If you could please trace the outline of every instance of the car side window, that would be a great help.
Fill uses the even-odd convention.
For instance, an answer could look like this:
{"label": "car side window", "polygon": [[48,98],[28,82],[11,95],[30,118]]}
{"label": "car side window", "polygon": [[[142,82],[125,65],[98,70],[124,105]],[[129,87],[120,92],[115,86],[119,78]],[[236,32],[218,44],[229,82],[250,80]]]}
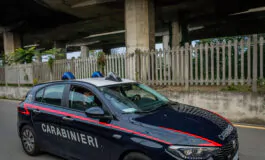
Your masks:
{"label": "car side window", "polygon": [[96,96],[91,91],[87,89],[82,87],[76,86],[72,85],[74,86],[71,86],[69,96],[69,106],[70,108],[82,111],[84,111],[88,108],[97,106],[98,107],[102,107],[102,104]]}
{"label": "car side window", "polygon": [[65,86],[66,85],[54,85],[46,87],[44,92],[43,97],[41,101],[43,103],[54,105],[61,106],[62,98],[63,98],[63,94]]}

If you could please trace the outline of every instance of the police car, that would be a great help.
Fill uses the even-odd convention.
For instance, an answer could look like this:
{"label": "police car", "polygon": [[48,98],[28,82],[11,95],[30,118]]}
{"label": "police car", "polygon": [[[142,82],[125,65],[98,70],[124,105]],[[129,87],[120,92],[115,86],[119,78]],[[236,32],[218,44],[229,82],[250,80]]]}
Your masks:
{"label": "police car", "polygon": [[226,119],[217,114],[210,111],[187,105],[182,104],[168,100],[167,98],[145,85],[131,80],[123,79],[111,73],[105,78],[95,78],[75,80],[73,75],[66,76],[65,80],[36,85],[30,90],[25,99],[18,107],[18,131],[24,151],[29,155],[33,156],[37,155],[41,152],[48,152],[62,157],[66,159],[97,160],[238,160],[238,137],[236,128]]}

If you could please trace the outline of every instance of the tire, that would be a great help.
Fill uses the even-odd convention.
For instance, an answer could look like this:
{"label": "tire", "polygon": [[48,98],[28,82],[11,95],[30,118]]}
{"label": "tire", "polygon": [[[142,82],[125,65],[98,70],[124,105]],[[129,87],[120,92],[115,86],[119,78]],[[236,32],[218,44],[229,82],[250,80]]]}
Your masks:
{"label": "tire", "polygon": [[129,153],[129,154],[125,156],[123,160],[150,160],[152,159],[141,153],[133,152],[132,152],[133,153]]}
{"label": "tire", "polygon": [[23,127],[20,132],[21,142],[24,150],[27,154],[31,156],[35,156],[39,154],[40,152],[39,145],[38,147],[36,135],[34,130],[31,126],[27,125],[23,126]]}

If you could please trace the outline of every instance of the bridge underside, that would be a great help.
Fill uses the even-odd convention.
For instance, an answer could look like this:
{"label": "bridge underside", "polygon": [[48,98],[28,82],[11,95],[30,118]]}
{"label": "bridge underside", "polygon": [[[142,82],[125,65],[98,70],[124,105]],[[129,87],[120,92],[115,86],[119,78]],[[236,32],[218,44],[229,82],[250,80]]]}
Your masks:
{"label": "bridge underside", "polygon": [[[9,0],[8,3],[0,1],[0,8],[2,12],[0,19],[0,32],[11,32],[18,33],[21,37],[22,44],[26,45],[38,43],[41,47],[48,48],[54,45],[54,41],[66,44],[87,44],[90,49],[109,48],[113,48],[123,46],[127,46],[126,41],[128,36],[127,32],[132,33],[132,29],[128,30],[129,27],[125,25],[128,20],[125,13],[132,14],[128,10],[139,7],[143,7],[144,3],[139,3],[135,4],[134,0],[96,0],[92,1],[86,0],[23,0],[23,2],[16,0]],[[156,36],[155,41],[162,42],[162,36],[168,35],[174,37],[174,31],[172,31],[172,23],[177,22],[181,36],[182,41],[188,41],[206,38],[227,36],[242,35],[265,32],[265,9],[261,7],[265,6],[265,0],[240,1],[242,0],[224,0],[220,1],[204,0],[143,0],[153,2],[144,7],[149,11],[153,9],[155,17],[154,21],[150,20],[151,13],[147,13],[148,22],[147,25],[154,24]],[[138,21],[136,17],[135,23],[142,25],[143,19],[136,12],[135,16],[142,19]],[[78,47],[69,47],[74,50]],[[0,46],[2,52],[4,47]],[[146,35],[150,36],[152,29],[149,34]],[[0,44],[5,44],[1,41]]]}

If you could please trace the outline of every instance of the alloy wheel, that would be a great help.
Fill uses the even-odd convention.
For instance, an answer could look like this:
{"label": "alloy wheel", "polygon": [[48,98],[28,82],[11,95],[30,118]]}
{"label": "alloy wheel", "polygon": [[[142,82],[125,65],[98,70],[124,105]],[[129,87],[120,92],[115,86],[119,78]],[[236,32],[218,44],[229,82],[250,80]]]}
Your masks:
{"label": "alloy wheel", "polygon": [[25,129],[22,134],[22,142],[25,150],[30,153],[34,151],[35,143],[35,139],[33,133],[32,134],[31,130],[27,129]]}

